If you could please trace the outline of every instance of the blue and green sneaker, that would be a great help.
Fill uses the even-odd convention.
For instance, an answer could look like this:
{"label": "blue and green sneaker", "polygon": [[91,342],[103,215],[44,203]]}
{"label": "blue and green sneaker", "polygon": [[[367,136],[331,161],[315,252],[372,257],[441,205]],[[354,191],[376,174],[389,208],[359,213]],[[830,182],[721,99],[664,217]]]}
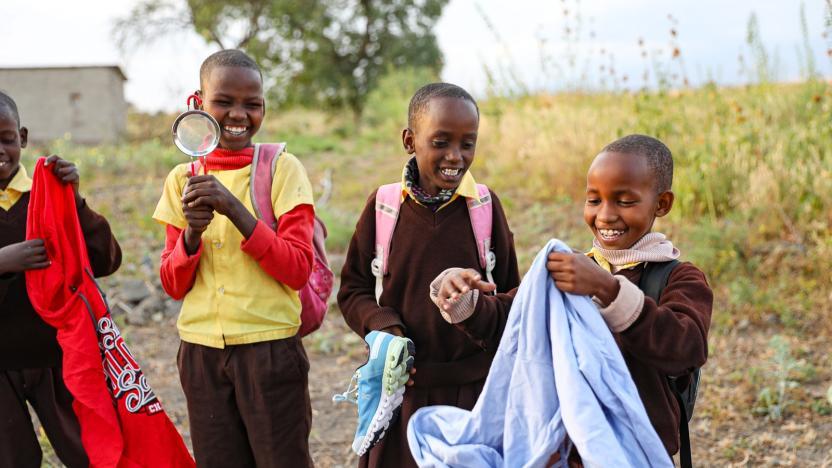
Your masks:
{"label": "blue and green sneaker", "polygon": [[352,447],[353,451],[361,456],[381,440],[392,422],[398,417],[410,371],[413,367],[415,348],[412,340],[380,331],[372,331],[364,337],[370,351],[367,362],[356,370],[345,393],[333,395],[333,401],[338,402],[345,401],[358,404],[358,425]]}

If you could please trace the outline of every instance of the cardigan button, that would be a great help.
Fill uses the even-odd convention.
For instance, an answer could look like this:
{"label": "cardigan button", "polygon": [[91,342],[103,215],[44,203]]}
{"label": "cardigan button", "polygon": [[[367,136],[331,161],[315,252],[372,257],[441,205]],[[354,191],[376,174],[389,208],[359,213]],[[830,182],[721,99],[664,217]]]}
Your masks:
{"label": "cardigan button", "polygon": [[72,291],[73,293],[77,291],[77,287],[75,286],[70,286],[71,293]]}

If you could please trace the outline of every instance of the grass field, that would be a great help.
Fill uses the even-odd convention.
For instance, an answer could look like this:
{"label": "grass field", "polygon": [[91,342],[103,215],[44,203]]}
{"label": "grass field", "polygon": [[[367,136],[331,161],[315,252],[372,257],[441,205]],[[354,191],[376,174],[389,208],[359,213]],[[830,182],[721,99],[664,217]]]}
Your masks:
{"label": "grass field", "polygon": [[[668,234],[684,255],[705,271],[716,294],[711,339],[711,359],[703,372],[703,389],[693,428],[701,466],[720,465],[798,464],[821,465],[832,460],[832,371],[832,263],[832,85],[819,80],[795,84],[765,84],[734,88],[707,87],[670,92],[539,95],[508,99],[494,98],[481,103],[482,117],[474,174],[498,193],[504,203],[518,249],[521,269],[525,271],[534,253],[551,237],[559,237],[579,249],[590,245],[591,237],[580,216],[587,164],[605,144],[628,133],[644,133],[661,138],[674,151],[676,204],[670,216],[660,221],[656,228]],[[317,208],[329,227],[328,251],[342,255],[367,196],[377,185],[398,179],[405,158],[398,135],[405,118],[406,101],[401,93],[378,97],[361,124],[348,117],[297,109],[267,116],[260,141],[288,141],[290,150],[304,162],[323,204]],[[49,148],[82,166],[82,189],[93,207],[109,217],[125,252],[125,265],[110,283],[116,285],[122,278],[151,274],[142,265],[157,264],[163,230],[150,219],[166,173],[185,157],[175,150],[167,134],[172,117],[135,115],[130,118],[131,142],[117,146],[88,148],[60,140]],[[307,346],[320,356],[338,356],[343,328],[335,326],[307,340]],[[38,150],[28,150],[27,167]]]}

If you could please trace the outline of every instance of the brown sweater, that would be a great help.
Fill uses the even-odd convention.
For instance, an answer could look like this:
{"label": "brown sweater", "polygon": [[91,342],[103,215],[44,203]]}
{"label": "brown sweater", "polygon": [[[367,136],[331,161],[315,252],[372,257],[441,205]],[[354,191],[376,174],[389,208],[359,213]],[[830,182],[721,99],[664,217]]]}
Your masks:
{"label": "brown sweater", "polygon": [[[461,197],[435,213],[407,198],[402,204],[397,225],[392,239],[388,273],[383,280],[384,289],[378,306],[374,294],[375,280],[369,265],[375,256],[375,191],[369,198],[357,224],[342,272],[338,302],[346,322],[359,335],[364,336],[370,331],[397,325],[404,327],[406,336],[414,341],[416,352],[414,386],[407,389],[399,421],[393,424],[382,442],[362,458],[361,466],[415,466],[408,448],[405,434],[407,421],[414,411],[422,406],[442,404],[471,409],[476,401],[504,329],[510,307],[511,296],[499,293],[493,300],[479,301],[475,313],[463,323],[452,325],[445,321],[429,297],[429,284],[440,273],[449,267],[470,267],[485,273],[480,267],[466,202]],[[512,235],[499,200],[492,192],[493,208],[492,244],[497,260],[493,276],[499,292],[504,293],[518,287],[519,275]]]}
{"label": "brown sweater", "polygon": [[[613,335],[621,350],[651,422],[669,453],[674,455],[679,449],[679,433],[680,409],[666,381],[666,376],[676,376],[685,374],[705,364],[708,353],[707,338],[712,315],[713,294],[702,271],[690,263],[686,262],[676,267],[670,275],[658,305],[652,298],[645,297],[641,314],[629,328]],[[644,263],[632,269],[616,272],[637,285],[644,269]]]}
{"label": "brown sweater", "polygon": [[[26,290],[25,275],[21,273],[10,273],[0,276],[0,329],[4,336],[0,343],[0,370],[55,367],[61,365],[61,351],[56,339],[56,330],[45,323],[34,310],[29,300]],[[106,219],[92,210],[83,202],[78,211],[81,227],[87,242],[87,249],[95,277],[109,275],[117,270],[121,262],[121,250],[111,231]],[[30,194],[26,193],[7,211],[0,209],[0,248],[25,240],[27,214]]]}

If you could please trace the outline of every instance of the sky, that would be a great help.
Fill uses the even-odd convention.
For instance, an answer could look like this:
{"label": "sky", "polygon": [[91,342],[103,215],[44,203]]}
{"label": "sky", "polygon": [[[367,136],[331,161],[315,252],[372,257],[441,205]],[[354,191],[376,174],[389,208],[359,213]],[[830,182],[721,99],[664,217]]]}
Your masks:
{"label": "sky", "polygon": [[[488,90],[488,75],[497,76],[496,85],[516,89],[555,91],[577,86],[601,87],[600,76],[609,77],[603,87],[615,87],[609,71],[611,63],[621,87],[655,86],[657,75],[651,64],[655,61],[668,77],[684,75],[693,86],[712,80],[728,85],[746,82],[749,74],[742,74],[738,58],[741,53],[746,63],[753,61],[745,42],[748,18],[753,11],[758,17],[762,40],[770,56],[778,62],[776,79],[789,82],[801,78],[798,50],[803,47],[799,0],[616,0],[450,0],[435,30],[446,63],[441,78],[467,88],[480,97]],[[127,100],[142,111],[184,109],[184,97],[198,87],[198,69],[203,58],[218,48],[205,42],[193,32],[185,30],[133,50],[119,51],[111,34],[115,19],[127,15],[137,0],[1,0],[5,21],[0,33],[0,66],[120,65],[129,79],[124,87]],[[829,44],[823,37],[825,0],[804,0],[810,43],[819,73],[826,77],[832,76],[832,59],[826,55]],[[673,48],[679,48],[682,61],[670,58]],[[648,60],[643,59],[638,40],[642,39]],[[567,66],[569,55],[576,57],[574,67]],[[565,39],[564,28],[570,27],[571,34]],[[678,32],[672,44],[671,27]],[[647,83],[644,79],[644,69],[650,69]]]}

